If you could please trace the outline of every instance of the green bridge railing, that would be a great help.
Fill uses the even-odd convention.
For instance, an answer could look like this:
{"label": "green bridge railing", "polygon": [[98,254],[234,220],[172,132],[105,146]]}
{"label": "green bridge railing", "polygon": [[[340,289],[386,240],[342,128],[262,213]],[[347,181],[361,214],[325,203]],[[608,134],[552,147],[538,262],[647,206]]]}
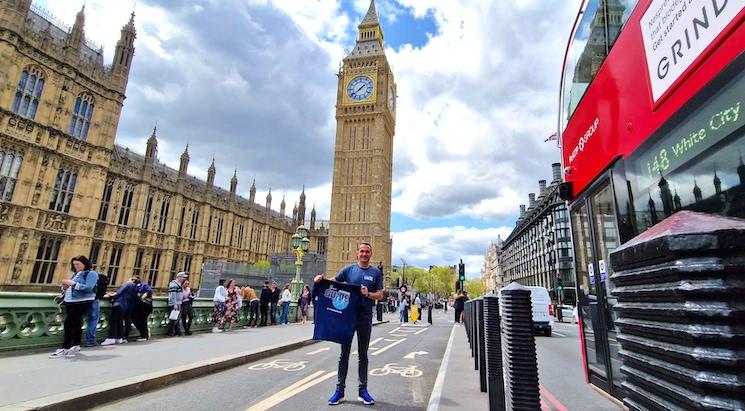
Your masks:
{"label": "green bridge railing", "polygon": [[[0,352],[12,350],[58,346],[63,343],[64,310],[55,303],[56,293],[0,292]],[[148,320],[151,336],[166,335],[168,320],[167,297],[154,297],[153,302],[153,311]],[[210,330],[213,326],[212,321],[213,303],[211,299],[198,298],[193,302],[194,316],[191,331]],[[100,341],[108,336],[108,322],[110,311],[110,300],[105,299],[100,302],[101,311],[97,328],[97,339]],[[239,312],[237,327],[246,325],[248,319],[245,304]],[[297,307],[292,303],[288,317],[292,323],[296,321]],[[139,334],[133,326],[130,338],[136,338]],[[84,333],[87,326],[87,320],[83,325]]]}

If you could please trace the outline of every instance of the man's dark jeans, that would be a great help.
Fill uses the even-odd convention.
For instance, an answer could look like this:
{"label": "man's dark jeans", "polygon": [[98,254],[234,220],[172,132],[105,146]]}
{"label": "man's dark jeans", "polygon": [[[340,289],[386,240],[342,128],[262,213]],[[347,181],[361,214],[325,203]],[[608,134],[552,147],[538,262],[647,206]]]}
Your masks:
{"label": "man's dark jeans", "polygon": [[277,307],[277,303],[272,302],[270,305],[270,317],[271,323],[272,325],[276,324],[276,317]]}
{"label": "man's dark jeans", "polygon": [[255,326],[258,324],[259,318],[259,300],[254,300],[250,302],[248,321],[247,325],[250,326]]}
{"label": "man's dark jeans", "polygon": [[[363,311],[357,316],[356,325],[356,330],[358,345],[358,356],[359,360],[358,377],[359,386],[358,387],[360,391],[367,389],[368,365],[368,349],[370,340],[372,325],[372,311]],[[341,352],[338,365],[338,371],[337,390],[344,392],[348,366],[349,357],[351,349],[351,340],[350,343],[341,345]]]}
{"label": "man's dark jeans", "polygon": [[[181,335],[180,321],[180,314],[179,316],[176,320],[169,320],[168,324],[167,333],[168,336]],[[174,306],[168,306],[168,310],[169,316],[174,307]]]}

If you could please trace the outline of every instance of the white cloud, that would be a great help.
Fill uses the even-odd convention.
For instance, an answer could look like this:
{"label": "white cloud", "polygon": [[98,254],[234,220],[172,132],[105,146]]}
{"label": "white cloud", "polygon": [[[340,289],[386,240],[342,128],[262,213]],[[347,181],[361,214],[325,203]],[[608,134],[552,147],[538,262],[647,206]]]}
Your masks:
{"label": "white cloud", "polygon": [[[355,15],[348,15],[337,0],[164,1],[144,0],[136,5],[137,49],[117,140],[141,152],[153,124],[158,120],[162,160],[175,167],[184,145],[190,141],[190,173],[203,177],[214,152],[216,156],[218,185],[226,186],[237,165],[240,192],[247,193],[252,178],[256,177],[261,204],[269,186],[273,186],[273,209],[279,209],[282,193],[286,193],[289,213],[303,183],[307,183],[308,211],[315,201],[319,219],[328,219],[335,121],[336,73],[345,50],[352,49],[360,16],[366,12],[370,0],[354,0]],[[537,191],[537,180],[551,177],[550,164],[560,159],[556,145],[542,141],[556,129],[559,80],[564,49],[580,1],[527,0],[513,1],[473,0],[378,0],[378,11],[385,30],[403,13],[434,18],[437,30],[425,45],[386,49],[398,86],[397,125],[394,149],[393,211],[417,219],[468,217],[492,221],[514,218],[529,192]],[[422,266],[453,264],[463,255],[471,273],[477,272],[487,244],[498,235],[507,236],[509,227],[481,230],[458,227],[445,227],[394,233],[394,253]],[[86,35],[105,46],[107,59],[111,59],[120,28],[130,18],[131,2],[86,0]],[[83,0],[50,0],[46,4],[63,21],[72,23]],[[392,29],[385,34],[390,46]],[[435,241],[447,235],[447,244]],[[298,177],[299,166],[307,176]]]}
{"label": "white cloud", "polygon": [[393,233],[394,250],[392,264],[400,265],[402,257],[408,265],[426,268],[430,265],[441,266],[451,266],[459,263],[460,259],[463,259],[468,277],[478,277],[483,264],[483,260],[488,244],[499,236],[506,239],[513,227],[503,227],[484,229],[468,228],[460,226],[416,229]]}

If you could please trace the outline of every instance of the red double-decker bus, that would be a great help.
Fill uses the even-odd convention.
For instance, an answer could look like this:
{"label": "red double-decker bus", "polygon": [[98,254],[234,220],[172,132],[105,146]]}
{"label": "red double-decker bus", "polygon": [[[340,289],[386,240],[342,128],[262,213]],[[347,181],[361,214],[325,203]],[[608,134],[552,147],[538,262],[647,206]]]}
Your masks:
{"label": "red double-decker bus", "polygon": [[608,254],[620,245],[681,209],[745,217],[745,26],[745,0],[584,0],[574,26],[565,57],[560,102],[559,133],[564,175],[563,196],[569,203],[571,218],[584,364],[588,381],[618,398],[623,396],[623,376],[620,365],[611,277],[613,269],[609,264]]}

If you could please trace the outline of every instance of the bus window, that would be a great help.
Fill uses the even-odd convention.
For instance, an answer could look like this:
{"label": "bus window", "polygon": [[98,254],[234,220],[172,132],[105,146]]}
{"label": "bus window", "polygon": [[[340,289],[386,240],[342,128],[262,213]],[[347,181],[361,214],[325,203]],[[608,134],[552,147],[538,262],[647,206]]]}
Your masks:
{"label": "bus window", "polygon": [[596,75],[638,0],[587,0],[583,5],[580,12],[582,16],[574,32],[574,36],[569,46],[565,62],[566,66],[562,86],[562,109],[563,113],[561,125],[562,131],[568,122],[592,81]]}
{"label": "bus window", "polygon": [[639,0],[608,0],[606,7],[608,36],[609,50],[612,48],[622,28],[625,24],[638,1]]}

